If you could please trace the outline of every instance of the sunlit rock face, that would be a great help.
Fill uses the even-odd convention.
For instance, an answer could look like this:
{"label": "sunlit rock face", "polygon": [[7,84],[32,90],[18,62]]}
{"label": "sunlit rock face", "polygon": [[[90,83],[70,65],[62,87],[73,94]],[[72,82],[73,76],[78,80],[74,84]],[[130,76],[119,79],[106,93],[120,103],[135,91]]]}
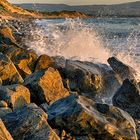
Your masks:
{"label": "sunlit rock face", "polygon": [[69,94],[68,90],[65,88],[64,88],[63,84],[62,79],[59,73],[56,69],[50,67],[50,68],[44,70],[38,71],[32,74],[26,78],[25,79],[24,85],[29,88],[31,92],[31,96],[32,100],[33,101],[39,104],[41,104],[47,102],[49,104],[51,104],[61,98],[68,96]]}
{"label": "sunlit rock face", "polygon": [[23,80],[21,76],[14,65],[12,61],[5,55],[1,53],[0,54],[0,78],[2,81],[3,85],[13,84],[22,83],[23,83]]}

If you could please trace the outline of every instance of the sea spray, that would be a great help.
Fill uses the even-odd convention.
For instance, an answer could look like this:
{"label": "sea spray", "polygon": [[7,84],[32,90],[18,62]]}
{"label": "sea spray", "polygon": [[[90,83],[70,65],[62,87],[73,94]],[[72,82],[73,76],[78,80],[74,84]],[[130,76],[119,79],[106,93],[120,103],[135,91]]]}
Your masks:
{"label": "sea spray", "polygon": [[[104,49],[103,43],[99,36],[90,28],[86,26],[87,25],[78,20],[77,21],[68,19],[64,23],[60,24],[54,24],[53,26],[49,25],[42,27],[47,27],[43,30],[38,29],[31,31],[31,35],[33,36],[38,36],[39,34],[40,38],[39,39],[35,38],[33,42],[29,40],[30,41],[26,43],[29,45],[30,43],[31,48],[36,50],[39,55],[45,53],[52,56],[64,56],[65,58],[72,59],[77,59],[83,61],[87,60],[88,61],[95,60],[93,61],[99,62],[106,63],[110,53],[109,54],[109,49],[105,48]],[[45,37],[46,34],[46,39]]]}
{"label": "sea spray", "polygon": [[[70,59],[74,59],[84,61],[91,61],[95,63],[103,63],[107,64],[107,59],[112,56],[116,56],[117,57],[123,62],[129,65],[139,72],[140,68],[139,61],[140,63],[139,56],[135,53],[138,53],[140,47],[137,47],[138,43],[137,41],[138,37],[137,36],[139,32],[139,30],[134,30],[135,28],[132,30],[129,36],[124,43],[124,41],[120,41],[119,40],[120,38],[113,37],[114,42],[115,41],[119,41],[119,43],[117,43],[113,46],[108,38],[105,36],[99,34],[99,30],[94,26],[94,23],[90,24],[88,22],[88,24],[79,19],[74,20],[70,19],[66,19],[66,20],[59,22],[55,22],[54,21],[52,25],[52,20],[39,20],[35,22],[40,26],[38,28],[31,30],[30,35],[31,33],[32,39],[33,40],[27,39],[25,39],[28,46],[30,46],[30,49],[33,49],[40,55],[45,53],[51,56],[63,56],[66,58]],[[139,76],[138,79],[140,79]]]}

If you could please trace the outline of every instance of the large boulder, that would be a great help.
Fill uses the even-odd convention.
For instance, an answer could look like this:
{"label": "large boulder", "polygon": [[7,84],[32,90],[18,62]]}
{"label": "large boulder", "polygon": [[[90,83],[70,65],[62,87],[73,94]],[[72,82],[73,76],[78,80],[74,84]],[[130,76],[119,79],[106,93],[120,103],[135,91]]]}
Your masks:
{"label": "large boulder", "polygon": [[65,87],[69,88],[72,91],[77,92],[81,95],[83,95],[87,97],[92,99],[94,98],[95,100],[95,96],[100,100],[104,98],[107,101],[105,102],[110,102],[114,92],[120,87],[121,83],[121,81],[118,75],[108,66],[104,64],[95,64],[91,62],[84,61],[84,62],[81,61],[67,60],[62,57],[54,57],[55,62],[55,66],[59,71],[63,79]]}
{"label": "large boulder", "polygon": [[2,81],[3,85],[15,84],[19,83],[23,83],[23,79],[22,78],[18,72],[16,68],[10,59],[5,55],[1,53],[0,54],[0,78]]}
{"label": "large boulder", "polygon": [[41,55],[38,59],[36,63],[35,71],[43,70],[44,69],[54,66],[54,62],[53,58],[50,57],[44,54],[45,55]]}
{"label": "large boulder", "polygon": [[3,140],[13,140],[12,136],[10,134],[7,130],[1,119],[0,120],[0,139]]}
{"label": "large boulder", "polygon": [[67,84],[67,86],[71,89],[69,90],[76,91],[86,93],[91,93],[93,94],[100,91],[102,87],[102,77],[100,72],[99,72],[97,67],[92,65],[92,66],[85,62],[78,61],[66,60],[64,67],[57,68],[60,70],[62,77],[66,80]]}
{"label": "large boulder", "polygon": [[133,80],[126,79],[126,81],[125,79],[122,85],[115,94],[112,99],[113,105],[118,107],[126,111],[134,118],[140,119],[140,91],[138,87],[137,82]]}
{"label": "large boulder", "polygon": [[25,50],[21,53],[20,53],[12,58],[11,59],[17,68],[22,77],[24,78],[31,74],[33,73],[31,72],[33,72],[35,68],[35,64],[37,59],[37,54],[32,51],[25,51]]}
{"label": "large boulder", "polygon": [[135,128],[135,124],[133,120],[129,114],[118,108],[113,106],[110,106],[106,104],[95,103],[95,102],[82,96],[76,97],[72,95],[62,99],[61,99],[53,104],[49,107],[47,112],[49,117],[49,124],[54,128],[67,131],[67,133],[70,133],[73,138],[83,140],[95,139],[106,140],[123,140],[121,139],[137,140],[136,130]]}
{"label": "large boulder", "polygon": [[15,140],[51,140],[59,140],[59,138],[53,130],[52,130],[47,121],[47,115],[44,111],[34,104],[29,104],[21,109],[21,110],[13,112],[13,113],[8,114],[2,118],[6,127],[11,134],[14,139]]}
{"label": "large boulder", "polygon": [[37,54],[34,51],[30,50],[24,50],[24,49],[13,46],[10,46],[6,47],[2,50],[4,50],[3,53],[9,57],[12,61],[16,67],[23,78],[24,78],[29,75],[32,74],[33,70],[34,71],[37,58],[38,58]]}
{"label": "large boulder", "polygon": [[137,72],[131,67],[125,64],[116,58],[114,57],[112,57],[108,59],[108,62],[112,68],[122,79],[122,80],[129,79],[136,79],[137,75]]}
{"label": "large boulder", "polygon": [[24,85],[28,87],[30,89],[31,93],[31,97],[33,101],[39,104],[41,104],[47,102],[49,104],[50,104],[61,98],[65,97],[69,95],[69,92],[64,87],[62,81],[62,79],[58,71],[57,70],[50,67],[50,68],[36,72],[26,78],[25,79]]}
{"label": "large boulder", "polygon": [[25,105],[30,103],[30,94],[29,90],[25,87],[21,85],[16,84],[14,85],[4,86],[0,86],[0,100],[2,100],[6,102],[7,102],[8,106],[12,108],[13,109],[20,109]]}

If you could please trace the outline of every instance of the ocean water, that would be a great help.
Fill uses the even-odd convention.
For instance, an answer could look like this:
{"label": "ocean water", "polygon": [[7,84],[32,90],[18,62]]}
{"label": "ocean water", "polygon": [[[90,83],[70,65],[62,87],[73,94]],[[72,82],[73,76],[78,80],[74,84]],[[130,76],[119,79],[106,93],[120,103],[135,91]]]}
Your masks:
{"label": "ocean water", "polygon": [[103,63],[107,64],[107,59],[112,56],[116,56],[118,58],[123,62],[133,67],[139,74],[140,68],[140,18],[102,18],[94,19],[96,18],[88,19],[48,19],[38,20],[34,21],[40,26],[38,28],[31,30],[31,36],[33,37],[32,41],[27,39],[27,43],[30,48],[33,49],[40,55],[45,53],[51,56],[63,56],[69,59],[74,59],[84,61],[91,61],[95,63]]}

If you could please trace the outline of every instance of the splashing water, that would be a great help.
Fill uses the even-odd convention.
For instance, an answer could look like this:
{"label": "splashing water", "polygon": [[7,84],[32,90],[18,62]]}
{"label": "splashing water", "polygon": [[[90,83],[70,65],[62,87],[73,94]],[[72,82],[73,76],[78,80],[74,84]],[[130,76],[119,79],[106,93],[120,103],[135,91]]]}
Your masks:
{"label": "splashing water", "polygon": [[[49,55],[50,56],[64,56],[65,58],[72,59],[77,59],[83,61],[92,61],[106,64],[108,58],[115,55],[117,57],[123,62],[129,65],[138,71],[140,70],[140,60],[139,56],[136,55],[137,50],[135,49],[140,49],[140,47],[137,47],[138,41],[137,37],[138,33],[138,31],[133,30],[127,39],[125,43],[122,43],[121,41],[113,46],[111,42],[108,39],[104,40],[104,36],[99,35],[97,30],[93,23],[92,24],[87,24],[78,19],[77,20],[67,19],[66,20],[59,23],[56,23],[58,22],[52,24],[51,20],[45,21],[47,20],[41,21],[36,21],[37,24],[41,26],[41,28],[37,28],[31,31],[31,36],[33,37],[32,41],[27,39],[26,40],[26,44],[31,47],[30,48],[35,50],[38,54],[39,55],[44,54],[44,53]],[[115,41],[119,38],[115,38],[113,40]]]}
{"label": "splashing water", "polygon": [[[78,59],[83,61],[86,60],[91,61],[89,60],[94,60],[98,62],[106,63],[106,61],[109,57],[109,49],[105,48],[104,49],[103,43],[98,35],[92,30],[94,29],[89,28],[78,20],[79,21],[69,20],[71,19],[67,20],[61,25],[57,25],[49,26],[45,28],[45,31],[43,30],[38,29],[34,31],[31,32],[32,35],[35,36],[39,34],[40,36],[39,40],[38,41],[35,37],[35,41],[31,42],[28,42],[28,44],[30,43],[31,48],[34,49],[37,47],[37,50],[36,50],[38,54],[43,54],[44,52],[52,56],[64,56],[65,58],[74,59]],[[47,36],[47,38],[45,40],[44,37],[45,33]]]}

